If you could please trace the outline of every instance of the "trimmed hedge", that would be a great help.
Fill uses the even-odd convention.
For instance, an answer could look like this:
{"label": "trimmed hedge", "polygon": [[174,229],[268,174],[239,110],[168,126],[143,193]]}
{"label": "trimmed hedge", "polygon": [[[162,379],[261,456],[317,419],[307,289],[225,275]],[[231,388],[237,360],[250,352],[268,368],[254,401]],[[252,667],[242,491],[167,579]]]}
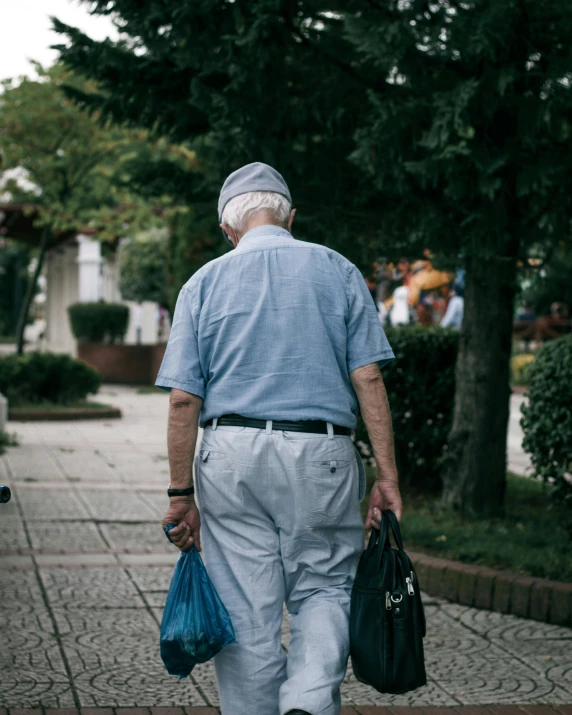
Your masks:
{"label": "trimmed hedge", "polygon": [[65,354],[31,352],[20,356],[13,354],[0,358],[0,392],[6,396],[11,406],[45,403],[64,405],[77,402],[86,398],[88,394],[96,393],[101,383],[101,376],[89,366]]}
{"label": "trimmed hedge", "polygon": [[[452,421],[455,387],[455,368],[459,337],[458,332],[447,329],[413,326],[394,329],[386,328],[386,334],[396,357],[382,371],[391,409],[397,462],[400,482],[403,486],[429,492],[437,492],[443,487],[439,473],[442,455]],[[356,444],[367,464],[374,465],[373,454],[365,426],[360,418],[356,432]]]}
{"label": "trimmed hedge", "polygon": [[529,400],[521,406],[523,417],[520,422],[524,432],[523,449],[530,454],[536,476],[551,484],[550,494],[555,503],[563,507],[565,511],[568,531],[572,537],[572,336],[566,336],[546,343],[536,354],[534,362],[527,369],[528,390]]}
{"label": "trimmed hedge", "polygon": [[68,311],[72,332],[79,343],[106,343],[111,344],[123,342],[129,323],[129,307],[120,303],[86,302],[74,304],[68,307]]}

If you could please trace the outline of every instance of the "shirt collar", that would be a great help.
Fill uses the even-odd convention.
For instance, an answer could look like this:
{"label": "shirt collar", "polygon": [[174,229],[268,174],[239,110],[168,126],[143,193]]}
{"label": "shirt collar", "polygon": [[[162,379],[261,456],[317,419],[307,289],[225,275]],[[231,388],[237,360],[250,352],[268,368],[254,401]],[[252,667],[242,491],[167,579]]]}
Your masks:
{"label": "shirt collar", "polygon": [[293,239],[293,237],[289,231],[281,227],[274,225],[264,225],[262,226],[256,227],[248,231],[240,240],[235,250],[238,250],[242,247],[247,247],[253,244],[256,238],[271,236],[275,236]]}

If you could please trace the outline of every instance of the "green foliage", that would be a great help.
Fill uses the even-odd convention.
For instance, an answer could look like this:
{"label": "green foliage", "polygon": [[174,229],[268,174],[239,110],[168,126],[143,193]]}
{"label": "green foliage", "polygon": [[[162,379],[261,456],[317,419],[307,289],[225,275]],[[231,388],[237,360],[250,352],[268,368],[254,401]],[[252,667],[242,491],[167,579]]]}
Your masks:
{"label": "green foliage", "polygon": [[125,241],[120,247],[118,252],[119,274],[120,278],[119,287],[123,299],[137,302],[148,301],[153,301],[162,306],[167,306],[167,265],[168,229],[155,229],[138,235]]}
{"label": "green foliage", "polygon": [[568,527],[572,537],[572,336],[567,336],[546,343],[536,354],[534,361],[527,370],[529,400],[522,407],[523,418],[521,422],[524,432],[523,448],[530,454],[536,475],[551,484],[551,494],[554,500],[565,507],[567,511]]}
{"label": "green foliage", "polygon": [[532,307],[537,316],[549,315],[552,302],[565,302],[572,313],[572,253],[564,246],[560,246],[554,253],[543,265],[541,269],[536,269],[524,283],[521,302]]}
{"label": "green foliage", "polygon": [[99,302],[75,303],[68,307],[71,328],[75,338],[82,343],[121,343],[127,331],[129,322],[129,310],[128,306],[121,304]]}
{"label": "green foliage", "polygon": [[0,239],[0,336],[14,335],[16,332],[18,313],[29,280],[27,269],[30,259],[29,250],[13,241]]}
{"label": "green foliage", "polygon": [[[443,505],[440,499],[423,493],[405,493],[403,518],[401,528],[406,548],[433,556],[461,561],[469,564],[511,570],[523,575],[550,579],[572,583],[572,560],[570,556],[570,545],[558,507],[549,498],[546,485],[539,481],[510,474],[507,477],[506,513],[504,518],[465,518]],[[368,502],[365,498],[361,505],[365,517]]]}
{"label": "green foliage", "polygon": [[36,64],[39,79],[6,80],[2,82],[2,102],[0,106],[0,148],[3,158],[3,169],[19,168],[25,171],[27,183],[10,179],[5,187],[15,203],[33,203],[39,210],[36,225],[50,227],[53,233],[70,230],[77,231],[87,226],[97,228],[99,239],[112,239],[125,234],[126,226],[135,227],[139,224],[153,225],[157,221],[151,201],[142,199],[126,188],[129,177],[127,166],[139,153],[147,150],[148,143],[146,133],[129,131],[106,122],[98,115],[89,113],[65,96],[62,87],[63,83],[86,91],[95,86],[75,76],[58,64],[47,70]]}
{"label": "green foliage", "polygon": [[216,213],[212,211],[212,206],[195,205],[186,211],[181,211],[173,216],[170,225],[167,269],[168,281],[168,300],[167,307],[173,313],[179,291],[183,284],[200,268],[209,261],[222,255],[226,251],[218,223]]}
{"label": "green foliage", "polygon": [[[298,235],[335,246],[358,262],[392,244],[406,250],[425,246],[449,255],[523,256],[532,244],[568,238],[572,199],[566,188],[572,173],[571,108],[569,38],[572,33],[572,13],[567,0],[547,2],[502,0],[461,4],[447,0],[431,4],[423,0],[341,3],[336,0],[300,0],[295,8],[269,0],[238,4],[212,0],[183,4],[150,0],[143,9],[131,0],[95,0],[89,5],[95,14],[116,14],[129,41],[96,43],[77,30],[55,21],[56,30],[69,36],[69,46],[60,48],[63,62],[98,82],[98,89],[70,87],[67,93],[104,117],[142,127],[178,142],[189,142],[197,158],[185,181],[179,169],[169,181],[168,162],[163,167],[162,192],[186,193],[188,202],[213,201],[227,173],[248,161],[263,160],[276,166],[290,183],[299,212]],[[144,184],[157,184],[157,179],[147,174]]]}
{"label": "green foliage", "polygon": [[[440,486],[439,467],[451,424],[455,386],[455,364],[458,346],[458,333],[451,330],[414,326],[386,330],[396,358],[382,370],[392,414],[396,455],[401,483],[406,489],[410,487],[428,491],[436,491]],[[362,419],[356,431],[356,443],[367,463],[372,463],[372,448]]]}
{"label": "green foliage", "polygon": [[88,394],[96,393],[101,383],[101,376],[89,366],[65,354],[31,352],[20,356],[13,354],[0,358],[0,392],[6,396],[10,405],[15,406],[48,402],[53,404],[66,405],[86,398]]}

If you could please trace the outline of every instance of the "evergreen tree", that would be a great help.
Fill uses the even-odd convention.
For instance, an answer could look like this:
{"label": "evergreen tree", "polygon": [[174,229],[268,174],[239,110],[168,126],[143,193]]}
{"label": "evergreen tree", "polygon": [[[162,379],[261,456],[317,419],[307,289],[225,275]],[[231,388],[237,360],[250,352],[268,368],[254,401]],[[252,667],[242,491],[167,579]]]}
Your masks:
{"label": "evergreen tree", "polygon": [[466,272],[465,319],[457,367],[455,414],[445,462],[445,500],[467,514],[502,514],[505,486],[511,332],[518,262],[542,252],[554,241],[568,240],[572,201],[568,187],[572,172],[571,120],[572,116],[572,8],[567,0],[351,0],[345,3],[308,0],[202,0],[192,3],[181,0],[97,0],[89,3],[94,13],[117,15],[126,38],[118,44],[94,42],[80,32],[56,22],[57,29],[68,34],[71,46],[61,49],[63,60],[97,81],[100,93],[70,90],[75,98],[108,116],[191,144],[202,171],[188,174],[188,195],[214,201],[222,179],[246,161],[263,160],[276,166],[291,184],[303,237],[329,243],[359,263],[370,250],[386,253],[390,248],[411,253],[424,247],[449,256],[463,255]]}

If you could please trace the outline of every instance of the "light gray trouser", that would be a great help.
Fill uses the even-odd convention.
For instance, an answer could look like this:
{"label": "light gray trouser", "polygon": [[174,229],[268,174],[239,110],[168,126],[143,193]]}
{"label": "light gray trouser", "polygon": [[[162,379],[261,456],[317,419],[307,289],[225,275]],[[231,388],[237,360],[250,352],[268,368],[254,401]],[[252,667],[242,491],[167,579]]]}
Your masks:
{"label": "light gray trouser", "polygon": [[[292,709],[302,709],[314,715],[340,715],[341,702],[339,687],[345,675],[349,653],[349,610],[351,589],[365,536],[358,506],[365,492],[365,475],[362,461],[349,436],[334,436],[330,425],[328,435],[272,430],[270,421],[265,429],[219,426],[206,427],[195,461],[196,496],[201,516],[201,537],[206,568],[231,617],[237,642],[226,647],[214,658],[222,715],[283,715]],[[291,641],[287,657],[281,646],[281,626],[285,602],[290,615]]]}

